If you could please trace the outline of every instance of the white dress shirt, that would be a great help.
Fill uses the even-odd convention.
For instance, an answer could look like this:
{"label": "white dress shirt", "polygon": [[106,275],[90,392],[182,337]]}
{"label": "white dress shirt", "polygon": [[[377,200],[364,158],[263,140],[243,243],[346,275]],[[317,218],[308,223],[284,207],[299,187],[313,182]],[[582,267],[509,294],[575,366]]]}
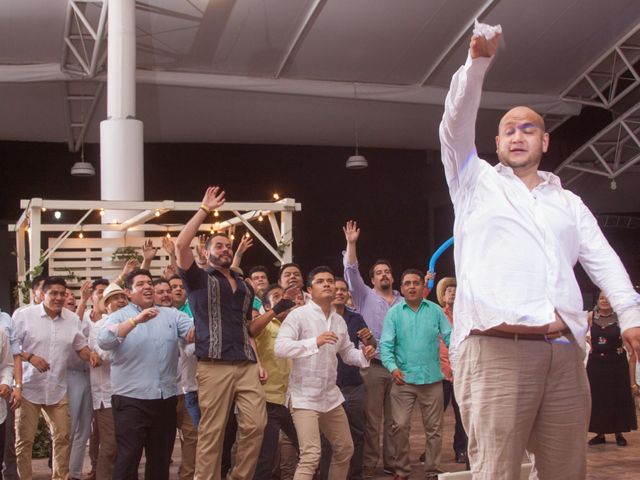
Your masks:
{"label": "white dress shirt", "polygon": [[97,336],[105,321],[107,315],[103,315],[102,319],[92,324],[88,339],[88,343],[91,350],[99,355],[102,361],[101,366],[90,368],[90,377],[92,397],[93,409],[96,410],[106,408],[111,408],[111,398],[112,394],[110,373],[111,375],[111,360],[112,352],[100,349],[97,343]]}
{"label": "white dress shirt", "polygon": [[[309,409],[321,412],[329,411],[344,403],[344,398],[336,384],[337,370],[337,355],[338,353],[346,364],[366,368],[369,364],[362,351],[356,348],[349,338],[347,327],[343,318],[333,310],[327,319],[321,308],[310,299],[307,304],[291,311],[281,325],[274,347],[276,356],[293,359],[289,380],[286,404],[294,408]],[[334,344],[327,343],[318,348],[316,338],[321,334],[330,330],[337,335],[338,341]]]}
{"label": "white dress shirt", "polygon": [[[4,329],[0,329],[0,384],[6,385],[10,387],[13,385],[13,379],[14,365],[9,336],[7,334]],[[0,398],[0,425],[5,421],[7,413],[7,402]],[[0,311],[0,315],[7,315],[1,312]]]}
{"label": "white dress shirt", "polygon": [[178,390],[178,394],[185,394],[191,392],[197,391],[196,373],[197,369],[197,358],[195,355],[195,343],[186,343],[181,341],[179,344],[179,353],[177,373]]}
{"label": "white dress shirt", "polygon": [[14,325],[15,337],[20,346],[22,351],[39,356],[49,363],[50,369],[42,374],[31,363],[23,362],[23,395],[28,401],[36,404],[53,405],[61,401],[67,391],[66,380],[66,373],[68,360],[71,353],[81,351],[87,344],[86,337],[81,333],[79,317],[75,313],[63,308],[60,315],[53,318],[49,317],[42,303],[17,311],[14,315]]}
{"label": "white dress shirt", "polygon": [[440,129],[443,164],[455,211],[454,246],[457,286],[454,314],[455,321],[450,350],[453,365],[458,347],[472,329],[486,330],[502,323],[527,326],[543,326],[555,321],[557,312],[583,347],[587,326],[587,315],[583,308],[583,300],[573,269],[578,260],[592,280],[602,289],[619,315],[622,329],[640,326],[640,295],[636,293],[620,260],[606,240],[592,214],[577,195],[562,188],[559,178],[548,172],[538,172],[543,182],[530,191],[509,167],[499,164],[494,167],[478,157],[475,145],[475,125],[484,76],[491,62],[489,58],[469,59],[453,76]]}

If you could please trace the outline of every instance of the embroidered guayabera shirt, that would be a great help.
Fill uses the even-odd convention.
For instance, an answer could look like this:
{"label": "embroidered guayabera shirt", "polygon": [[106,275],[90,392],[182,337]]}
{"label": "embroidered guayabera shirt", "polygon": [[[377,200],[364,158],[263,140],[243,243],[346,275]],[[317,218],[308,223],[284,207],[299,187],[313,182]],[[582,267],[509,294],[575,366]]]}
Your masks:
{"label": "embroidered guayabera shirt", "polygon": [[486,330],[502,323],[527,326],[542,326],[554,322],[558,313],[582,345],[587,328],[587,316],[583,309],[583,300],[573,269],[578,260],[596,284],[603,290],[620,318],[622,329],[640,326],[640,296],[635,291],[621,262],[603,235],[594,217],[578,196],[562,188],[559,177],[547,172],[538,172],[543,182],[530,191],[510,167],[499,164],[494,167],[478,157],[475,145],[475,126],[484,76],[490,63],[490,58],[473,59],[469,59],[453,76],[440,129],[442,159],[455,213],[454,235],[457,288],[454,310],[455,321],[450,349],[454,370],[457,347],[473,329]]}
{"label": "embroidered guayabera shirt", "polygon": [[179,273],[184,282],[188,295],[188,299],[194,320],[196,332],[195,353],[197,357],[230,361],[256,361],[255,355],[249,341],[249,335],[247,326],[252,320],[253,291],[249,288],[239,275],[232,271],[237,287],[234,293],[230,283],[222,273],[211,267],[206,270],[200,269],[194,261],[188,270],[179,269]]}
{"label": "embroidered guayabera shirt", "polygon": [[[315,410],[321,412],[328,412],[344,402],[344,397],[336,384],[337,370],[337,361],[336,354],[340,354],[345,363],[364,368],[370,365],[361,350],[357,349],[349,337],[347,326],[343,318],[333,310],[328,318],[317,304],[310,299],[307,304],[294,310],[288,314],[281,326],[274,346],[276,357],[293,358],[287,394],[287,404],[294,408]],[[328,330],[334,332],[339,340],[334,344],[327,343],[318,348],[317,337]]]}

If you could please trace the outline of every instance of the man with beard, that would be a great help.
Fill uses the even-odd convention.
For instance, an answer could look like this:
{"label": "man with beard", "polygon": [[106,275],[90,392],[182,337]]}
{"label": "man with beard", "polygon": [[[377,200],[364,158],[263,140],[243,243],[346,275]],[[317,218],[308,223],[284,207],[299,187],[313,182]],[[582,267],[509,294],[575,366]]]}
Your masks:
{"label": "man with beard", "polygon": [[176,254],[179,273],[186,285],[190,306],[194,316],[196,331],[197,378],[201,416],[198,432],[196,471],[195,476],[200,480],[220,480],[221,454],[225,427],[230,410],[234,400],[238,411],[238,434],[236,462],[227,478],[236,480],[252,478],[261,446],[266,419],[265,394],[260,382],[260,373],[247,326],[252,320],[253,291],[231,267],[233,258],[232,243],[226,235],[218,233],[211,236],[205,244],[205,254],[208,264],[207,269],[200,269],[194,260],[191,244],[200,226],[211,212],[220,207],[225,202],[225,193],[219,187],[209,187],[198,210],[185,226],[176,240]]}
{"label": "man with beard", "polygon": [[[344,256],[344,277],[347,282],[352,299],[378,344],[380,339],[385,316],[390,307],[401,301],[401,294],[392,288],[393,280],[392,271],[389,261],[379,260],[372,265],[369,274],[373,288],[367,286],[360,274],[356,251],[356,245],[361,233],[355,221],[349,221],[343,228],[347,244]],[[366,429],[364,453],[364,476],[369,479],[374,475],[380,455],[380,425],[384,422],[383,443],[383,464],[387,472],[392,473],[392,464],[396,454],[390,436],[392,421],[390,405],[390,391],[392,383],[392,375],[382,364],[377,353],[376,357],[371,359],[371,367],[361,372],[366,392]]]}
{"label": "man with beard", "polygon": [[172,299],[172,294],[171,287],[169,281],[163,278],[158,278],[153,281],[154,293],[154,302],[156,305],[170,308],[173,306]]}

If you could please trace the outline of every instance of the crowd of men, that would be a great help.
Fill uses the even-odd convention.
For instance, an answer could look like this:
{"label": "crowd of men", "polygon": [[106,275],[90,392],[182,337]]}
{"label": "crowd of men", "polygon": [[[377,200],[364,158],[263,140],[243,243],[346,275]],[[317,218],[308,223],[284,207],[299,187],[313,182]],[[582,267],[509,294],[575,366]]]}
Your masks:
{"label": "crowd of men", "polygon": [[345,224],[344,278],[321,265],[304,275],[297,263],[282,264],[276,283],[271,284],[266,269],[256,266],[244,278],[239,262],[248,245],[245,239],[234,256],[231,238],[218,232],[192,246],[205,219],[225,202],[225,193],[219,187],[208,188],[198,209],[174,242],[163,240],[173,262],[161,278],[153,279],[148,269],[156,248],[146,241],[143,269],[129,262],[114,284],[102,279],[83,286],[79,304],[61,278],[34,279],[33,304],[3,317],[0,335],[0,395],[8,400],[0,403],[7,479],[14,445],[18,473],[23,480],[31,479],[31,451],[41,411],[53,437],[52,468],[54,479],[80,478],[87,438],[91,435],[96,479],[135,480],[144,452],[146,480],[167,480],[177,430],[183,447],[179,478],[248,480],[278,478],[339,480],[372,477],[380,467],[400,480],[411,474],[409,431],[414,405],[420,406],[426,441],[423,460],[425,479],[435,479],[440,471],[443,410],[450,400],[457,418],[453,446],[457,462],[470,464],[474,480],[516,480],[526,450],[533,462],[532,478],[573,480],[586,478],[586,440],[590,395],[583,360],[587,321],[573,268],[578,261],[611,301],[628,347],[640,355],[640,299],[620,261],[600,231],[596,219],[577,196],[563,189],[557,176],[537,169],[550,141],[542,117],[528,107],[512,108],[500,121],[495,144],[500,162],[494,167],[478,157],[475,147],[475,125],[484,77],[497,50],[500,29],[479,25],[480,32],[471,39],[467,62],[454,74],[441,125],[442,160],[456,215],[454,230],[457,279],[441,279],[436,290],[439,305],[426,300],[425,273],[411,268],[399,275],[400,292],[393,289],[394,273],[388,260],[375,261],[369,271],[370,287],[362,276],[356,253],[361,230],[353,220]]}
{"label": "crowd of men", "polygon": [[[221,233],[192,242],[206,216],[225,200],[219,188],[209,188],[198,211],[175,241],[165,238],[162,243],[172,260],[161,277],[153,278],[148,269],[158,250],[148,239],[143,246],[144,263],[128,262],[116,280],[99,279],[82,284],[79,302],[61,277],[35,277],[31,304],[16,310],[11,318],[3,313],[1,391],[8,400],[9,417],[2,438],[6,446],[4,478],[32,478],[31,453],[41,411],[51,432],[53,479],[137,479],[140,462],[145,455],[145,479],[167,479],[177,431],[181,446],[180,479],[257,479],[288,478],[357,479],[374,477],[379,466],[400,479],[411,474],[409,435],[412,408],[417,401],[421,409],[426,437],[425,472],[434,478],[439,472],[444,398],[452,395],[445,376],[455,282],[451,277],[440,281],[437,296],[441,306],[426,300],[425,273],[411,268],[400,275],[400,292],[393,290],[394,277],[389,261],[378,260],[370,267],[370,288],[360,274],[355,249],[361,231],[352,220],[345,225],[344,278],[336,277],[329,267],[318,266],[305,277],[297,263],[282,264],[276,283],[270,283],[266,267],[251,267],[245,277],[239,264],[252,239],[244,236],[234,256],[231,239]],[[465,463],[466,443],[457,444],[456,460]],[[92,471],[83,476],[82,468],[88,445]],[[11,423],[15,414],[15,438]]]}

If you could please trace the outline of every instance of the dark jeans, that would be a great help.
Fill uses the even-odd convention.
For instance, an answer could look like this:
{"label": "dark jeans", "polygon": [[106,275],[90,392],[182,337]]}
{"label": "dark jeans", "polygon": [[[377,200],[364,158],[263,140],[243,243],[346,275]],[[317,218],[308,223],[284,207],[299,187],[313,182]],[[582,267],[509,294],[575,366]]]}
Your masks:
{"label": "dark jeans", "polygon": [[[351,434],[354,447],[354,452],[350,464],[348,480],[361,480],[363,476],[364,430],[365,432],[365,397],[364,384],[356,386],[349,386],[341,387],[341,391],[346,400],[343,406],[348,419]],[[323,435],[322,438],[322,451],[320,463],[320,480],[328,480],[328,473],[331,461],[332,454],[331,445]]]}
{"label": "dark jeans", "polygon": [[466,453],[467,449],[467,443],[468,441],[461,418],[459,407],[456,401],[452,382],[443,379],[444,409],[446,410],[450,400],[454,409],[455,425],[453,447],[456,454]]}
{"label": "dark jeans", "polygon": [[289,410],[283,405],[268,402],[266,403],[267,417],[267,422],[264,433],[261,449],[254,476],[254,480],[270,480],[274,469],[279,439],[279,433],[281,429],[289,438],[294,445],[298,448],[298,442],[295,427]]}
{"label": "dark jeans", "polygon": [[143,449],[146,457],[145,480],[168,480],[171,455],[176,434],[176,414],[177,396],[164,399],[144,400],[118,395],[112,395],[112,407],[117,447],[117,453],[113,473],[113,480],[138,480],[138,469]]}

